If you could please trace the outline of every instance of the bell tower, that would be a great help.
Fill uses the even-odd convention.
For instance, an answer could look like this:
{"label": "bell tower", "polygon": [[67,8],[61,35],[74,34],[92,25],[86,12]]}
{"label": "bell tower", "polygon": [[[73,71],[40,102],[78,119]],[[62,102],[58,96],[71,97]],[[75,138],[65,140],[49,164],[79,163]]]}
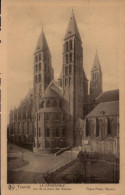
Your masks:
{"label": "bell tower", "polygon": [[96,52],[92,68],[91,73],[90,89],[90,95],[94,96],[92,97],[94,98],[101,94],[102,92],[102,72],[99,59],[98,54],[96,49]]}
{"label": "bell tower", "polygon": [[54,77],[53,73],[53,69],[51,63],[51,56],[49,48],[46,40],[45,35],[42,28],[42,31],[38,41],[37,44],[34,54],[34,107],[35,111],[37,110],[39,101],[42,96],[44,95],[45,89],[46,89],[48,85]]}
{"label": "bell tower", "polygon": [[63,57],[63,84],[64,96],[66,100],[70,103],[70,111],[69,109],[70,114],[76,118],[78,117],[82,117],[83,111],[83,102],[86,101],[85,98],[87,94],[88,88],[88,81],[85,74],[83,67],[83,51],[81,38],[79,32],[75,18],[73,11],[72,12],[72,13],[68,26],[65,36],[64,40]]}
{"label": "bell tower", "polygon": [[64,97],[69,104],[69,106],[68,110],[67,110],[71,117],[71,122],[73,131],[76,131],[76,120],[81,117],[82,119],[83,115],[83,103],[85,104],[88,92],[88,81],[85,74],[83,67],[83,51],[81,38],[79,32],[76,21],[73,11],[72,12],[72,13],[68,26],[64,39],[63,52],[63,89]]}

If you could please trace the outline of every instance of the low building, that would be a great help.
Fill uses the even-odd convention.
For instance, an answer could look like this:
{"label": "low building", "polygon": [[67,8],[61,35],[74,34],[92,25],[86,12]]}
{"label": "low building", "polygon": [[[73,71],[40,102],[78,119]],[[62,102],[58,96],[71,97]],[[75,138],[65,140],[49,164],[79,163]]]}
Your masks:
{"label": "low building", "polygon": [[112,153],[116,155],[119,155],[119,101],[111,101],[109,102],[103,102],[98,104],[86,117],[85,123],[86,123],[84,131],[83,145],[83,149],[91,151],[91,152]]}

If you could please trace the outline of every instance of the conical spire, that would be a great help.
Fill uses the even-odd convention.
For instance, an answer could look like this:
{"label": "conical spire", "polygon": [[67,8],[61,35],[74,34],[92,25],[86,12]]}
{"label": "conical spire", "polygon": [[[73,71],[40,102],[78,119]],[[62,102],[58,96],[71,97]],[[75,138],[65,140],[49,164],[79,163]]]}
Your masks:
{"label": "conical spire", "polygon": [[38,51],[45,50],[43,51],[48,50],[49,54],[50,52],[46,39],[43,29],[43,25],[42,27],[42,31],[38,41],[37,44],[35,51],[35,53],[40,52]]}
{"label": "conical spire", "polygon": [[96,49],[96,52],[93,64],[92,69],[92,71],[97,69],[101,69],[100,63],[97,51]]}
{"label": "conical spire", "polygon": [[81,40],[79,32],[75,18],[73,11],[72,9],[72,13],[68,26],[65,36],[65,40],[66,39],[72,36],[73,35],[75,35]]}

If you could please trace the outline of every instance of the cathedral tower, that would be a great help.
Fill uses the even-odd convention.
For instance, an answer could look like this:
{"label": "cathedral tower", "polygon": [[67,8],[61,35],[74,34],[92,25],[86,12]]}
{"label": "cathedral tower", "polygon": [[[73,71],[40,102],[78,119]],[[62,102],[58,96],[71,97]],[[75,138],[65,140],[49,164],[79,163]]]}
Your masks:
{"label": "cathedral tower", "polygon": [[34,107],[36,112],[38,105],[38,103],[40,99],[44,94],[45,90],[46,89],[48,85],[54,77],[53,74],[53,69],[51,65],[51,56],[49,48],[43,30],[42,31],[42,32],[37,43],[37,44],[34,55]]}
{"label": "cathedral tower", "polygon": [[91,73],[90,89],[90,96],[91,94],[94,98],[96,97],[100,94],[102,93],[102,73],[100,64],[98,54],[96,50],[96,53],[92,68]]}
{"label": "cathedral tower", "polygon": [[76,131],[76,120],[81,117],[83,117],[83,103],[85,103],[88,92],[88,81],[85,74],[83,67],[83,51],[81,38],[79,32],[75,18],[73,11],[68,25],[68,26],[64,39],[63,58],[63,87],[64,97],[69,104],[69,110],[67,110],[70,115],[71,115],[72,125],[71,129],[73,129],[73,131]]}
{"label": "cathedral tower", "polygon": [[72,11],[72,15],[69,22],[67,30],[65,36],[64,40],[63,59],[63,84],[64,96],[67,101],[70,102],[70,109],[69,111],[72,116],[78,117],[82,117],[83,113],[82,105],[85,100],[85,96],[86,97],[88,88],[87,83],[88,83],[83,67],[83,51],[81,39],[77,25],[74,14]]}

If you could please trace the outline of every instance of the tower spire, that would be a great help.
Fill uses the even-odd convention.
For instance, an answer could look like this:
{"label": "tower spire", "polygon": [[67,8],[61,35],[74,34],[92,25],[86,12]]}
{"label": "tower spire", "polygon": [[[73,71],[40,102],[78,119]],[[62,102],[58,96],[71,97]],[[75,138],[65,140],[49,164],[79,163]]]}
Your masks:
{"label": "tower spire", "polygon": [[81,41],[81,39],[77,25],[74,13],[73,9],[72,8],[72,12],[69,22],[68,26],[65,36],[64,40],[65,39],[66,39],[72,36],[73,35],[77,36],[77,39],[78,37]]}
{"label": "tower spire", "polygon": [[96,51],[94,60],[92,68],[92,71],[96,69],[101,69],[100,63],[98,55],[97,49],[96,47]]}
{"label": "tower spire", "polygon": [[98,55],[97,49],[96,47],[96,51],[94,61],[92,67],[91,74],[90,89],[90,94],[93,95],[94,99],[96,97],[101,93],[102,93],[102,74],[101,67]]}
{"label": "tower spire", "polygon": [[37,45],[35,51],[35,53],[37,53],[42,50],[48,50],[48,53],[50,53],[50,52],[47,42],[43,28],[43,23],[42,26],[42,31],[38,40]]}

